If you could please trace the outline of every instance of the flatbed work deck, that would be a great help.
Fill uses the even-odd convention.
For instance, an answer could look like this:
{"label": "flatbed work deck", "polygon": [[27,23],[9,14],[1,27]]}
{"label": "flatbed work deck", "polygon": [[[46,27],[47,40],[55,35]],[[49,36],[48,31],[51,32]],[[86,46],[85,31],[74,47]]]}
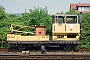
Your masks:
{"label": "flatbed work deck", "polygon": [[71,44],[69,43],[74,44],[80,44],[80,41],[55,41],[49,40],[51,41],[8,41],[8,43],[16,43],[29,44],[50,44],[54,43],[59,44]]}

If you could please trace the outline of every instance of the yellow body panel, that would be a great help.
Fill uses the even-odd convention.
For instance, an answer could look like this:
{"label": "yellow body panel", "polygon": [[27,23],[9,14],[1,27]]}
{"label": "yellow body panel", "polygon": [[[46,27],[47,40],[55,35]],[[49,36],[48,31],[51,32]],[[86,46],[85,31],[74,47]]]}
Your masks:
{"label": "yellow body panel", "polygon": [[[61,24],[62,25],[57,24],[53,24],[52,32],[55,33],[80,33],[80,24]],[[66,27],[64,26],[66,25]]]}
{"label": "yellow body panel", "polygon": [[79,40],[79,36],[76,36],[76,38],[67,38],[67,36],[65,36],[62,38],[58,38],[57,36],[53,36],[53,41],[74,41]]}
{"label": "yellow body panel", "polygon": [[54,23],[53,25],[52,32],[55,33],[53,32],[60,33],[64,33],[65,31],[65,24],[58,24]]}
{"label": "yellow body panel", "polygon": [[66,33],[80,33],[80,24],[66,24]]}
{"label": "yellow body panel", "polygon": [[[60,25],[58,23],[54,23],[52,29],[52,40],[55,41],[75,41],[79,40],[80,34],[80,24],[75,23],[77,24],[64,24],[64,23]],[[76,36],[76,38],[67,38],[68,33],[69,34],[75,34]],[[59,36],[59,37],[58,38],[58,36]]]}
{"label": "yellow body panel", "polygon": [[16,42],[21,41],[49,41],[49,36],[24,36],[11,34],[7,34],[7,41],[18,41]]}

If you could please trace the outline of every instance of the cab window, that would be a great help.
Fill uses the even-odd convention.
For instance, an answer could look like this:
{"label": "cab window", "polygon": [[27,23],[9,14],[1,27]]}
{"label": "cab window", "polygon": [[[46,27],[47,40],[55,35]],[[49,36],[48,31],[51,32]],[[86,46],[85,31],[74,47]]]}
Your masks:
{"label": "cab window", "polygon": [[66,23],[77,23],[77,16],[66,16]]}
{"label": "cab window", "polygon": [[62,16],[57,16],[56,19],[57,17],[56,22],[57,23],[64,23],[64,17]]}

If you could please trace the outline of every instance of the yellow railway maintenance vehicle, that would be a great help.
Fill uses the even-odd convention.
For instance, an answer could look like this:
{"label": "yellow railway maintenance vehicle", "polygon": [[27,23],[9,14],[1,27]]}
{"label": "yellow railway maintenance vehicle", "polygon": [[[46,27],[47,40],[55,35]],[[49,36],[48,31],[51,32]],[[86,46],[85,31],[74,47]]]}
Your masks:
{"label": "yellow railway maintenance vehicle", "polygon": [[[7,34],[7,40],[10,45],[15,49],[18,48],[16,49],[20,49],[22,50],[26,48],[30,48],[36,46],[40,46],[40,47],[44,46],[49,48],[50,47],[56,47],[66,49],[71,49],[69,50],[74,49],[75,49],[78,44],[80,44],[80,34],[81,30],[80,23],[81,20],[80,15],[73,15],[59,14],[54,14],[56,15],[52,15],[52,36],[47,36],[45,35],[46,31],[45,26],[34,26],[33,28],[37,29],[36,30],[36,32],[35,33],[27,32],[25,33],[35,34],[35,36],[28,36],[16,35],[12,33],[15,32],[21,32],[23,31],[18,31],[22,28],[24,28],[29,27],[27,26],[20,26],[21,28],[17,29],[17,30],[13,30],[13,26],[12,28],[13,25],[11,25],[10,32],[11,30],[11,34]],[[18,26],[20,25],[16,25]]]}
{"label": "yellow railway maintenance vehicle", "polygon": [[61,45],[65,48],[63,49],[76,49],[76,47],[80,42],[80,38],[81,28],[80,24],[81,20],[81,15],[63,15],[57,14],[52,16],[53,21],[52,28],[52,39],[55,43],[57,40],[60,45],[61,43],[60,47]]}

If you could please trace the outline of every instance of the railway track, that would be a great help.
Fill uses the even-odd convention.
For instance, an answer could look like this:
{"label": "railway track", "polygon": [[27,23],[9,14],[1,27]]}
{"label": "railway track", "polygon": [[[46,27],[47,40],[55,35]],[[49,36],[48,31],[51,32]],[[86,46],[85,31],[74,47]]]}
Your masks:
{"label": "railway track", "polygon": [[56,52],[52,51],[47,51],[46,54],[41,54],[41,52],[39,51],[31,51],[31,52],[27,54],[23,54],[22,52],[0,52],[0,60],[4,59],[7,60],[5,59],[9,60],[12,59],[16,60],[14,59],[19,60],[33,60],[31,59],[36,60],[42,60],[45,59],[43,60],[51,59],[53,60],[62,59],[60,60],[65,59],[78,59],[78,60],[82,59],[86,60],[90,60],[90,53],[84,52],[86,53],[76,52],[66,52],[56,51],[58,52],[54,51]]}
{"label": "railway track", "polygon": [[16,59],[21,60],[19,59],[24,60],[24,59],[27,60],[33,60],[31,59],[36,60],[40,60],[45,59],[43,60],[47,59],[45,60],[50,59],[55,59],[53,60],[60,59],[79,59],[90,60],[90,55],[27,55],[23,54],[25,55],[0,55],[0,59],[8,59],[8,60],[12,59]]}
{"label": "railway track", "polygon": [[5,60],[11,60],[9,59],[13,60],[11,59],[16,60],[33,60],[31,59],[36,60],[44,60],[42,59],[46,60],[50,59],[55,60],[59,59],[58,60],[68,59],[72,59],[83,60],[81,59],[86,60],[90,60],[90,50],[86,51],[87,50],[83,50],[79,51],[81,50],[75,52],[71,51],[72,52],[67,52],[59,50],[54,50],[50,51],[52,50],[47,50],[45,54],[41,54],[41,51],[39,50],[31,50],[27,52],[29,53],[15,52],[8,52],[7,49],[3,50],[3,48],[0,52],[0,60],[4,59]]}

